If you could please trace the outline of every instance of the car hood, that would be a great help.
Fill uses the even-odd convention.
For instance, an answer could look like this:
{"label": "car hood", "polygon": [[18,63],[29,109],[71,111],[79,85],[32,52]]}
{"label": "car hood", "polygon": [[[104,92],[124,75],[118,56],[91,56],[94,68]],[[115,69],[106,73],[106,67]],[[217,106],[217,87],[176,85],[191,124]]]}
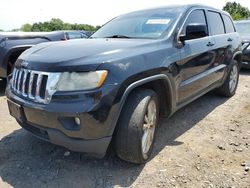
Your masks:
{"label": "car hood", "polygon": [[25,65],[30,69],[53,72],[66,71],[72,71],[72,67],[80,71],[91,70],[95,70],[100,64],[111,61],[118,58],[131,54],[130,52],[140,51],[140,49],[153,43],[154,40],[136,39],[75,39],[77,40],[55,42],[51,42],[39,44],[25,51],[19,58],[19,60],[26,61]]}

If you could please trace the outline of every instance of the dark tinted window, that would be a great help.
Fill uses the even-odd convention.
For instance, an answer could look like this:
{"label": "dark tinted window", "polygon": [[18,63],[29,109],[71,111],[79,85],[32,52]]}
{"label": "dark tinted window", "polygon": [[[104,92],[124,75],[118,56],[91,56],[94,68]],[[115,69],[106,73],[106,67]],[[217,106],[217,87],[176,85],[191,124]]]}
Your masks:
{"label": "dark tinted window", "polygon": [[185,35],[186,31],[186,26],[189,24],[194,23],[198,23],[206,25],[206,22],[205,15],[203,10],[193,10],[195,11],[191,12],[187,19],[181,32],[181,35]]}
{"label": "dark tinted window", "polygon": [[220,15],[219,13],[211,11],[208,11],[208,22],[210,26],[211,32],[209,32],[213,35],[223,34],[225,33],[224,29],[224,25]]}
{"label": "dark tinted window", "polygon": [[75,39],[82,38],[82,34],[79,32],[68,32],[67,34],[67,38],[70,39]]}
{"label": "dark tinted window", "polygon": [[222,16],[224,21],[226,32],[226,33],[230,33],[235,32],[235,31],[232,21],[229,17],[230,16],[224,15]]}

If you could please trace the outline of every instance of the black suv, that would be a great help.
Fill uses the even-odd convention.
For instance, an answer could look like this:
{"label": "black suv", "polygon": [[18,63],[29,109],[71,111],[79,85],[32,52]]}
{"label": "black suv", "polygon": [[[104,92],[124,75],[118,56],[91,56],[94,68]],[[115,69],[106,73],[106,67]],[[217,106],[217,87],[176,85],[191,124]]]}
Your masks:
{"label": "black suv", "polygon": [[102,27],[87,40],[74,40],[63,43],[54,42],[40,44],[24,52],[17,61],[6,92],[7,94],[10,113],[21,126],[40,138],[76,151],[84,152],[101,157],[105,155],[106,151],[112,140],[118,156],[124,160],[136,163],[142,163],[148,160],[153,147],[159,116],[169,117],[177,110],[211,90],[215,89],[224,96],[230,97],[234,95],[237,87],[241,57],[241,43],[240,38],[229,15],[225,12],[204,6],[189,5],[158,8],[134,12],[117,17]]}

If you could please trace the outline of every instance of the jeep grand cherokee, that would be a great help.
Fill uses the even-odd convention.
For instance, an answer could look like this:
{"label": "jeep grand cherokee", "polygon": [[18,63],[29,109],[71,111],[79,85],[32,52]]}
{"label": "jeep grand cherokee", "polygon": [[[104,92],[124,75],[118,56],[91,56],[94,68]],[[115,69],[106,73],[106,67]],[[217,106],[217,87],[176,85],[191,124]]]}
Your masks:
{"label": "jeep grand cherokee", "polygon": [[239,35],[235,31],[235,27],[230,16],[225,12],[205,6],[188,5],[182,6],[165,7],[139,11],[116,17],[101,28],[88,40],[74,40],[63,43],[59,42],[43,43],[31,48],[23,53],[17,61],[6,92],[7,94],[10,114],[15,117],[17,121],[21,126],[40,138],[75,151],[83,152],[103,157],[112,140],[117,154],[120,158],[135,163],[142,163],[147,161],[150,157],[160,116],[170,117],[177,110],[211,90],[215,89],[224,96],[230,97],[234,95],[237,87],[241,57],[241,44]]}

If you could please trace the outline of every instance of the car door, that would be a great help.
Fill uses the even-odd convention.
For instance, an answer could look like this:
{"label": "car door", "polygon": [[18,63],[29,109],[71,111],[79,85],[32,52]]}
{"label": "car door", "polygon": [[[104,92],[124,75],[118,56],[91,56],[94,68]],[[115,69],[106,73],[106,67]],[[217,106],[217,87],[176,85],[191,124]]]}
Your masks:
{"label": "car door", "polygon": [[[236,33],[236,29],[235,28],[232,20],[230,16],[225,14],[222,14],[222,16],[225,27],[226,34],[225,35],[224,41],[226,41],[225,55],[224,62],[225,65],[230,63],[233,56],[235,52],[235,50],[237,50],[239,46],[240,37],[238,33]],[[244,54],[244,51],[243,52]]]}
{"label": "car door", "polygon": [[215,54],[215,58],[210,68],[213,72],[212,77],[211,77],[213,82],[219,81],[222,80],[222,79],[225,74],[226,66],[231,60],[234,52],[232,47],[236,45],[232,44],[236,42],[235,38],[237,35],[236,33],[232,34],[231,31],[234,32],[234,28],[232,28],[226,33],[225,19],[224,21],[223,21],[221,13],[215,11],[209,10],[207,10],[206,13],[208,21],[210,35],[213,36],[215,42],[214,45]]}
{"label": "car door", "polygon": [[[179,77],[177,83],[178,94],[177,98],[178,104],[182,103],[189,100],[198,93],[205,89],[210,83],[210,81],[205,72],[208,71],[212,64],[215,58],[215,52],[213,46],[215,42],[213,37],[209,36],[200,38],[188,40],[184,41],[183,47],[180,49],[180,53],[181,59],[177,64],[178,68],[180,71]],[[196,23],[203,24],[207,26],[207,22],[204,9],[194,9],[188,16],[182,27],[180,35],[185,35],[187,25]]]}

